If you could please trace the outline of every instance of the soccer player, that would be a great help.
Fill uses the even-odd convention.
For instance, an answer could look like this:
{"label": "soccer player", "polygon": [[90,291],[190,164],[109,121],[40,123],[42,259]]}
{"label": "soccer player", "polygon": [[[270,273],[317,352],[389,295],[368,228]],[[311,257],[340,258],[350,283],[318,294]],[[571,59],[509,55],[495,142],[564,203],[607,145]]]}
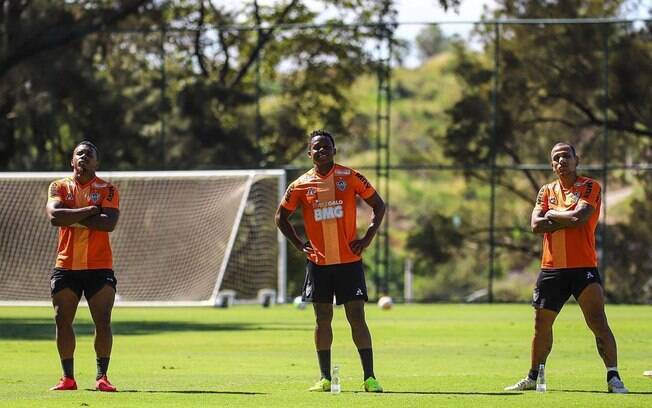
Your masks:
{"label": "soccer player", "polygon": [[52,225],[59,228],[58,253],[50,282],[56,325],[56,341],[64,376],[51,390],[76,390],[77,386],[74,375],[74,361],[75,337],[73,322],[82,293],[86,298],[95,326],[94,344],[97,360],[96,389],[100,391],[116,391],[116,387],[109,382],[107,374],[112,345],[111,317],[117,282],[112,269],[112,253],[108,233],[113,231],[119,218],[119,196],[115,187],[95,175],[98,164],[98,151],[95,145],[88,141],[82,141],[75,147],[71,162],[74,175],[50,183],[46,211]]}
{"label": "soccer player", "polygon": [[552,348],[553,338],[552,326],[558,314],[572,293],[583,312],[586,323],[595,336],[597,349],[607,369],[607,388],[610,393],[628,393],[620,378],[617,368],[617,351],[615,338],[609,326],[604,309],[604,295],[600,276],[597,267],[597,259],[595,247],[595,229],[599,218],[601,203],[601,188],[597,181],[576,174],[579,159],[573,146],[567,143],[558,143],[551,149],[551,166],[558,179],[542,187],[539,191],[531,218],[531,226],[534,233],[543,234],[543,250],[541,268],[534,291],[532,304],[535,309],[535,325],[531,353],[531,367],[527,377],[515,384],[504,389],[510,391],[535,390],[539,364],[544,364]]}
{"label": "soccer player", "polygon": [[[291,183],[276,213],[276,225],[298,251],[302,251],[307,257],[306,275],[302,295],[303,302],[312,302],[316,320],[314,337],[321,374],[320,379],[309,391],[329,391],[331,386],[330,364],[331,360],[333,301],[334,296],[338,305],[344,304],[346,316],[351,328],[353,341],[358,349],[364,373],[363,390],[370,392],[382,392],[382,388],[374,374],[371,336],[365,320],[364,306],[368,298],[361,256],[364,249],[368,247],[376,233],[385,214],[385,203],[364,176],[352,169],[334,163],[335,143],[332,135],[323,130],[316,130],[309,135],[308,156],[313,160],[313,168]],[[356,238],[356,196],[360,196],[373,210],[373,218],[362,238]],[[308,241],[302,241],[289,221],[289,217],[298,207],[302,209],[304,224]]]}

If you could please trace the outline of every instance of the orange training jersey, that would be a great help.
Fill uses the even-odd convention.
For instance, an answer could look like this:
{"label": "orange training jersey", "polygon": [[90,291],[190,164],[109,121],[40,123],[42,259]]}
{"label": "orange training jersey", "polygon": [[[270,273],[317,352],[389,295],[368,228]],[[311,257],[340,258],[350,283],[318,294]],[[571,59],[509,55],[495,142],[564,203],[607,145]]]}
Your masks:
{"label": "orange training jersey", "polygon": [[[109,239],[109,233],[105,231],[93,230],[77,224],[76,225],[60,227],[58,241],[58,253],[55,267],[70,270],[101,269],[112,269],[112,252]],[[48,201],[62,201],[66,208],[79,208],[91,205],[99,205],[105,208],[119,208],[118,192],[113,185],[97,177],[84,185],[80,185],[73,177],[67,177],[51,183],[49,187]]]}
{"label": "orange training jersey", "polygon": [[349,168],[336,164],[327,175],[321,176],[313,168],[300,177],[289,186],[281,205],[290,211],[294,211],[300,205],[302,209],[306,234],[312,245],[320,255],[308,257],[313,262],[320,265],[328,265],[355,262],[361,259],[359,255],[354,254],[348,244],[356,238],[356,194],[366,200],[375,194],[375,190],[364,176]]}
{"label": "orange training jersey", "polygon": [[586,223],[581,226],[561,229],[551,233],[544,233],[542,260],[541,267],[547,269],[556,269],[586,267],[597,267],[597,258],[595,248],[595,230],[599,219],[601,204],[601,185],[596,181],[586,177],[578,177],[571,190],[564,190],[558,180],[543,186],[538,193],[535,209],[546,211],[550,209],[560,211],[573,211],[579,202],[585,202],[595,210]]}

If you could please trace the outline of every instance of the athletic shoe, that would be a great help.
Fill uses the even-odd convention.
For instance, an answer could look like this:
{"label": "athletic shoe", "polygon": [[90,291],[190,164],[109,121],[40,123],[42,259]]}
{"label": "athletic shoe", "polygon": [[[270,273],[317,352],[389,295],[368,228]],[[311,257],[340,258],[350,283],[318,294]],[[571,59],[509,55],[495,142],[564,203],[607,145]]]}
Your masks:
{"label": "athletic shoe", "polygon": [[607,384],[608,386],[608,392],[611,393],[625,394],[628,393],[628,390],[624,385],[620,378],[619,378],[615,376],[610,379]]}
{"label": "athletic shoe", "polygon": [[77,390],[77,386],[76,382],[74,378],[64,377],[62,377],[59,381],[57,385],[53,386],[48,390],[52,391]]}
{"label": "athletic shoe", "polygon": [[383,388],[378,381],[378,380],[372,377],[369,377],[364,381],[363,386],[365,392],[383,392]]}
{"label": "athletic shoe", "polygon": [[330,392],[331,388],[331,381],[325,378],[322,378],[309,388],[308,391],[315,392]]}
{"label": "athletic shoe", "polygon": [[535,390],[536,388],[536,381],[529,378],[530,377],[525,377],[525,378],[521,380],[515,384],[504,388],[505,391],[518,391]]}
{"label": "athletic shoe", "polygon": [[96,385],[95,389],[98,391],[109,392],[113,392],[117,391],[117,388],[110,383],[107,377],[108,376],[102,376],[96,381]]}

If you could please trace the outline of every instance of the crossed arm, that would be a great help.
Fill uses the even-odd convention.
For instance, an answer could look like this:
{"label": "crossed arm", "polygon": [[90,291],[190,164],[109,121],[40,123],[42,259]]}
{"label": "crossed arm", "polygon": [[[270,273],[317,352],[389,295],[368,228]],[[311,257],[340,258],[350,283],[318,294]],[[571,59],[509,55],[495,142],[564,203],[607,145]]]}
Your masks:
{"label": "crossed arm", "polygon": [[534,233],[544,233],[553,232],[561,229],[581,226],[586,223],[595,210],[592,206],[585,202],[579,202],[575,209],[570,211],[544,210],[535,208],[532,213],[531,220],[531,228]]}
{"label": "crossed arm", "polygon": [[63,226],[70,226],[110,232],[114,230],[119,217],[119,210],[112,208],[103,208],[99,206],[88,206],[74,209],[66,208],[63,202],[59,201],[51,201],[47,203],[46,209],[51,225],[60,227]]}

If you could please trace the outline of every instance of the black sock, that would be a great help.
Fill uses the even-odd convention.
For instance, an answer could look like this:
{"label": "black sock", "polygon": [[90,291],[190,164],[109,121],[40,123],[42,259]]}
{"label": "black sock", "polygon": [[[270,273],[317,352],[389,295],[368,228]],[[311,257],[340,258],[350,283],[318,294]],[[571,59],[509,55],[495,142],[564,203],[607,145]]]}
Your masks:
{"label": "black sock", "polygon": [[74,361],[73,357],[68,359],[62,359],[61,361],[61,365],[63,370],[64,376],[70,378],[74,378]]}
{"label": "black sock", "polygon": [[363,368],[364,376],[363,381],[370,377],[375,378],[373,367],[373,356],[372,347],[367,349],[358,349],[358,350]]}
{"label": "black sock", "polygon": [[317,351],[320,370],[321,372],[321,377],[326,379],[330,381],[331,379],[331,375],[330,371],[331,367],[331,349],[327,350],[319,350]]}
{"label": "black sock", "polygon": [[96,358],[97,366],[97,373],[96,380],[98,380],[102,377],[106,375],[108,371],[109,362],[110,358],[108,357],[98,357]]}
{"label": "black sock", "polygon": [[620,378],[618,371],[612,370],[611,371],[607,371],[607,382],[609,382],[613,377],[617,377],[619,380]]}
{"label": "black sock", "polygon": [[538,370],[532,369],[531,369],[528,374],[528,378],[532,380],[536,381],[538,376]]}

